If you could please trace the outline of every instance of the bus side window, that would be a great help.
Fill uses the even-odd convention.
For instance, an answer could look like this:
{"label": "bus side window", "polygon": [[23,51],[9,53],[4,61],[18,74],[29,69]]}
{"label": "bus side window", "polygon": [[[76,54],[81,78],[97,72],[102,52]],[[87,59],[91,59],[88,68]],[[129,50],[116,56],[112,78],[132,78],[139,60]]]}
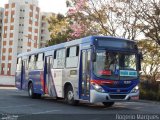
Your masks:
{"label": "bus side window", "polygon": [[35,68],[35,55],[31,55],[29,61],[29,68],[30,70],[34,70]]}
{"label": "bus side window", "polygon": [[52,56],[50,59],[50,64],[52,69],[53,67],[53,60],[54,60]]}
{"label": "bus side window", "polygon": [[70,49],[71,48],[67,48],[66,58],[67,57],[69,57]]}
{"label": "bus side window", "polygon": [[37,55],[36,65],[36,69],[41,70],[43,69],[44,63],[44,55],[45,54],[41,53]]}
{"label": "bus side window", "polygon": [[60,49],[55,51],[54,50],[54,55],[53,68],[64,68],[65,62],[65,49]]}
{"label": "bus side window", "polygon": [[78,66],[78,62],[79,50],[79,46],[75,46],[67,48],[66,62],[66,67],[69,68],[76,68]]}
{"label": "bus side window", "polygon": [[17,60],[17,71],[21,71],[22,64],[22,60],[23,59],[19,58]]}
{"label": "bus side window", "polygon": [[54,59],[56,59],[56,55],[57,51],[54,51]]}
{"label": "bus side window", "polygon": [[25,70],[28,70],[28,61],[30,60],[26,59],[25,62]]}
{"label": "bus side window", "polygon": [[29,56],[29,58],[28,62],[29,66],[28,67],[30,71],[31,68],[31,56]]}
{"label": "bus side window", "polygon": [[79,46],[76,46],[76,56],[79,56]]}
{"label": "bus side window", "polygon": [[57,51],[54,51],[54,60],[53,58],[54,63],[53,61],[54,65],[53,63],[53,68],[57,68],[57,62],[56,58],[57,54]]}
{"label": "bus side window", "polygon": [[31,56],[29,56],[28,61],[28,69],[30,69],[30,64]]}

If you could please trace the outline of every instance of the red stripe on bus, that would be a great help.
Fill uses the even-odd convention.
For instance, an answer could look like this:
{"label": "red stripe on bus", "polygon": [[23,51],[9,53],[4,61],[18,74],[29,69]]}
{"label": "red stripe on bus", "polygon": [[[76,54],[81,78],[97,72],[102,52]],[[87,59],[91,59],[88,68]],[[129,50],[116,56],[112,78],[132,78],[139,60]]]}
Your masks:
{"label": "red stripe on bus", "polygon": [[91,80],[91,83],[95,83],[100,85],[105,84],[113,84],[115,82],[112,80]]}

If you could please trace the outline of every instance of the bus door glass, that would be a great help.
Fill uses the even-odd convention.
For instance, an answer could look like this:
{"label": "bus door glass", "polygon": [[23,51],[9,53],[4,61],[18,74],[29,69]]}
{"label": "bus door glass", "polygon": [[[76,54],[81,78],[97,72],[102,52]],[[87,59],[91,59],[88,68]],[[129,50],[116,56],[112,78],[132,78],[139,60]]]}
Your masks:
{"label": "bus door glass", "polygon": [[53,56],[47,56],[46,59],[46,86],[48,90],[49,91],[47,91],[50,96],[55,97],[56,97],[56,93],[54,85],[53,77],[52,73],[53,65]]}
{"label": "bus door glass", "polygon": [[21,64],[22,62],[21,67],[21,89],[23,89],[24,79],[24,61],[22,60]]}
{"label": "bus door glass", "polygon": [[87,50],[82,50],[82,68],[81,83],[81,98],[84,99],[89,99],[90,91],[90,65],[91,61],[90,63],[91,59],[91,50],[89,49]]}
{"label": "bus door glass", "polygon": [[22,72],[21,85],[22,89],[25,89],[25,85],[24,87],[25,84],[24,81],[25,83],[25,70],[26,64],[26,60],[23,60],[22,65]]}
{"label": "bus door glass", "polygon": [[22,58],[18,58],[17,60],[17,64],[16,77],[16,84],[17,88],[22,89],[22,82],[23,70],[22,65],[23,67],[22,63],[23,65]]}

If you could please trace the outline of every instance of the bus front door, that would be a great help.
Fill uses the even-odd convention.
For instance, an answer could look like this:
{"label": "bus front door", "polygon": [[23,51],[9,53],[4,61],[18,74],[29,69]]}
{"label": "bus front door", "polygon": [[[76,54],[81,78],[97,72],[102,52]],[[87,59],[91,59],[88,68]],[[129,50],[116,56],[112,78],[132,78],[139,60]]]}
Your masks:
{"label": "bus front door", "polygon": [[54,85],[55,87],[53,79],[52,65],[53,65],[52,61],[53,63],[53,57],[51,56],[47,56],[46,59],[46,64],[45,62],[46,67],[45,76],[45,87],[47,87],[47,93],[52,97],[54,97],[58,96],[56,95],[56,91]]}
{"label": "bus front door", "polygon": [[80,94],[80,98],[85,100],[89,100],[90,90],[90,65],[91,61],[90,63],[91,59],[91,50],[89,49],[87,50],[82,50],[82,55],[81,53],[82,57],[82,61],[81,59],[82,63],[82,69],[81,80],[80,89],[81,93]]}

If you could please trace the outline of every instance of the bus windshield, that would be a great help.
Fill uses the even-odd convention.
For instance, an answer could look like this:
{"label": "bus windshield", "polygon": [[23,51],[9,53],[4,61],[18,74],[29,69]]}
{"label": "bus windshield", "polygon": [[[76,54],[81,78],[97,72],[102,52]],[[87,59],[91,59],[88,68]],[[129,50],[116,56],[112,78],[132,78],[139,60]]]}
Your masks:
{"label": "bus windshield", "polygon": [[93,63],[93,70],[95,75],[100,78],[114,80],[129,80],[136,79],[138,76],[136,65],[136,55],[135,53],[119,52],[114,52],[103,50],[98,50],[96,53],[96,62]]}

